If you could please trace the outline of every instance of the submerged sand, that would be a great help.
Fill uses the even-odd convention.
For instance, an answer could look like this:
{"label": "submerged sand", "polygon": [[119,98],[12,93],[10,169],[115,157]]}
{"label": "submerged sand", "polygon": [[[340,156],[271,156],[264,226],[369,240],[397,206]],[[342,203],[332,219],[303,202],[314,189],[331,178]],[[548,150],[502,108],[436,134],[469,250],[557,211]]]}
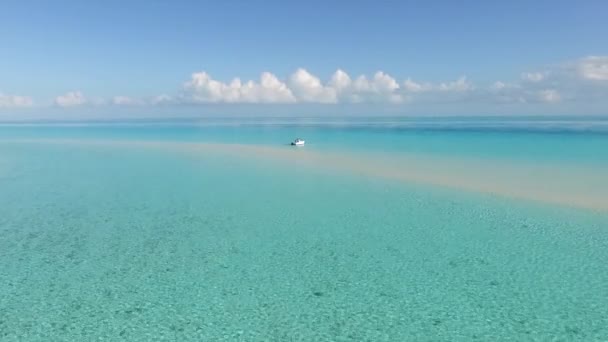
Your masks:
{"label": "submerged sand", "polygon": [[236,158],[283,164],[287,166],[309,167],[317,169],[408,183],[414,183],[445,187],[474,192],[485,193],[514,198],[602,211],[608,211],[608,167],[595,165],[537,164],[529,162],[434,156],[409,154],[389,154],[324,151],[278,146],[212,143],[159,141],[64,139],[28,139],[26,140],[4,140],[4,142],[21,143],[60,144],[88,147],[93,146],[121,148],[139,148],[163,150],[172,153],[184,153],[191,157],[203,157],[211,155],[231,156]]}

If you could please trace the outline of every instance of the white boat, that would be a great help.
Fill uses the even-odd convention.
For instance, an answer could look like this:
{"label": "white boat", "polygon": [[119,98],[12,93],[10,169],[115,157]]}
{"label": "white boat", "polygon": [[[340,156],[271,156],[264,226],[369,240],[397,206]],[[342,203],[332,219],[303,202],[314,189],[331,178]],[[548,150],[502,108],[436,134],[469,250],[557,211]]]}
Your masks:
{"label": "white boat", "polygon": [[305,144],[305,140],[298,138],[294,140],[291,144],[293,146],[304,146]]}

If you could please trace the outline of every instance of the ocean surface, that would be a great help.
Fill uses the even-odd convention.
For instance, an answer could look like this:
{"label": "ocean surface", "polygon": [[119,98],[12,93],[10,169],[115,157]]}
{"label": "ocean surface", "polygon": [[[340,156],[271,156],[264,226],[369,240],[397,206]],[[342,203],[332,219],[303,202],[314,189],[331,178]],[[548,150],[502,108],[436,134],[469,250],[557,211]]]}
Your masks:
{"label": "ocean surface", "polygon": [[[608,341],[608,119],[582,118],[286,119],[215,119],[204,120],[71,123],[0,123],[0,341],[563,341]],[[290,147],[289,142],[298,136],[307,140],[305,148]]]}

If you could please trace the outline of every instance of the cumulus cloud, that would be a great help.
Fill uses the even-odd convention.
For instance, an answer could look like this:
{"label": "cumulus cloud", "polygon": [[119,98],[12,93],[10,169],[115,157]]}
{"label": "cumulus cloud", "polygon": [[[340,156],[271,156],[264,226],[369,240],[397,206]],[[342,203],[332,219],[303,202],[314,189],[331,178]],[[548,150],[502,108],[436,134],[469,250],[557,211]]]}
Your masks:
{"label": "cumulus cloud", "polygon": [[344,71],[340,69],[338,69],[332,76],[328,84],[331,88],[335,89],[338,93],[340,93],[350,88],[352,84],[352,80],[350,76]]}
{"label": "cumulus cloud", "polygon": [[508,84],[505,83],[500,81],[496,81],[491,87],[492,90],[500,90],[504,89],[508,87]]}
{"label": "cumulus cloud", "polygon": [[525,81],[532,82],[539,82],[545,79],[545,74],[540,72],[527,72],[521,74],[521,79]]}
{"label": "cumulus cloud", "polygon": [[590,56],[580,60],[579,63],[578,69],[582,78],[590,80],[595,80],[608,81],[608,56]]}
{"label": "cumulus cloud", "polygon": [[0,108],[9,108],[28,107],[32,106],[33,102],[32,98],[27,96],[11,95],[0,92]]}
{"label": "cumulus cloud", "polygon": [[462,76],[456,80],[452,81],[441,82],[437,84],[426,82],[415,82],[410,78],[406,79],[403,83],[403,90],[408,93],[444,92],[463,93],[468,92],[474,90],[474,86],[471,82],[467,80],[466,76]]}
{"label": "cumulus cloud", "polygon": [[554,89],[547,89],[540,91],[539,96],[539,97],[542,102],[551,103],[555,103],[561,101],[561,97],[558,91]]}
{"label": "cumulus cloud", "polygon": [[83,105],[88,102],[87,98],[79,91],[71,91],[63,95],[57,96],[55,99],[55,104],[61,107],[70,107]]}
{"label": "cumulus cloud", "polygon": [[163,94],[156,96],[151,99],[150,103],[154,105],[161,105],[170,104],[174,102],[174,98],[166,94]]}
{"label": "cumulus cloud", "polygon": [[545,89],[530,85],[526,83],[522,84],[512,83],[508,83],[497,81],[489,87],[489,92],[485,93],[494,101],[500,103],[556,103],[561,101],[562,99],[560,92],[555,89]]}
{"label": "cumulus cloud", "polygon": [[333,75],[328,83],[327,87],[330,93],[335,92],[337,101],[342,102],[354,103],[365,102],[383,102],[398,103],[403,101],[403,96],[399,93],[400,87],[395,78],[381,71],[376,72],[370,80],[364,75],[360,75],[353,81],[349,75],[344,71],[339,68]]}
{"label": "cumulus cloud", "polygon": [[438,89],[442,91],[447,91],[464,92],[469,91],[473,89],[473,85],[466,78],[466,76],[461,76],[458,80],[449,82],[440,83]]}
{"label": "cumulus cloud", "polygon": [[489,88],[486,92],[481,94],[482,98],[485,95],[490,102],[505,103],[523,103],[530,102],[528,98],[531,97],[524,90],[520,84],[500,81],[495,81]]}
{"label": "cumulus cloud", "polygon": [[[327,78],[320,77],[303,68],[296,69],[293,73],[284,78],[280,78],[269,72],[262,73],[258,80],[243,80],[235,78],[228,82],[215,79],[205,71],[193,73],[177,94],[164,94],[153,97],[137,98],[126,96],[116,96],[107,100],[91,97],[86,97],[79,91],[73,91],[56,98],[54,103],[62,108],[87,104],[111,104],[117,106],[223,103],[269,104],[274,103],[290,104],[299,103],[333,104],[340,103],[396,103],[413,102],[427,104],[456,102],[535,103],[550,103],[567,102],[575,100],[593,102],[605,101],[608,97],[608,68],[608,56],[590,56],[569,62],[541,67],[540,71],[526,72],[514,75],[515,79],[498,81],[487,85],[475,85],[464,76],[454,80],[430,82],[415,80],[408,77],[401,81],[381,70],[369,75],[349,75],[344,69],[338,69]],[[32,103],[30,98],[0,94],[0,106],[26,106]]]}
{"label": "cumulus cloud", "polygon": [[574,61],[570,61],[546,67],[544,72],[535,72],[523,73],[521,76],[522,80],[529,82],[545,84],[549,83],[571,84],[582,85],[582,82],[588,82],[588,84],[599,85],[594,81],[608,81],[608,56],[588,56]]}
{"label": "cumulus cloud", "polygon": [[111,103],[114,105],[119,105],[117,106],[125,105],[123,106],[143,105],[145,102],[143,100],[126,96],[114,96],[112,99]]}
{"label": "cumulus cloud", "polygon": [[381,71],[377,71],[374,75],[372,79],[368,80],[365,75],[359,76],[354,84],[354,96],[355,96],[364,101],[368,100],[371,101],[382,101],[386,100],[393,103],[399,103],[403,101],[402,95],[398,93],[400,87],[397,81],[391,76]]}
{"label": "cumulus cloud", "polygon": [[546,66],[542,72],[528,72],[520,74],[520,82],[508,83],[499,81],[493,84],[487,94],[499,102],[528,103],[552,103],[576,101],[580,101],[600,103],[608,99],[608,61],[608,56],[589,56],[577,60]]}
{"label": "cumulus cloud", "polygon": [[[391,75],[382,71],[375,72],[372,76],[362,75],[353,78],[345,70],[337,69],[326,82],[316,75],[303,68],[298,68],[283,81],[272,73],[266,72],[262,73],[258,81],[249,80],[245,82],[238,78],[234,78],[231,82],[226,82],[215,79],[205,71],[196,72],[191,75],[190,79],[183,84],[181,93],[176,96],[162,95],[145,102],[154,105],[158,104],[183,103],[197,104],[212,103],[284,103],[310,103],[325,104],[348,103],[401,103],[411,99],[414,94],[422,93],[443,92],[446,99],[445,93],[464,93],[474,90],[473,85],[464,76],[454,81],[433,84],[426,82],[418,83],[409,78],[401,83]],[[123,96],[114,98],[113,103],[117,105],[127,105],[135,103],[132,99]]]}
{"label": "cumulus cloud", "polygon": [[210,75],[205,72],[198,72],[191,75],[191,79],[184,84],[183,88],[185,93],[182,99],[196,103],[286,103],[295,102],[295,98],[291,91],[284,82],[279,81],[277,77],[270,73],[266,72],[262,73],[259,82],[250,81],[242,82],[238,77],[227,84],[213,79]]}
{"label": "cumulus cloud", "polygon": [[412,93],[424,92],[429,91],[433,89],[433,86],[429,83],[418,83],[414,81],[410,78],[407,78],[403,83],[403,89],[407,92],[414,92]]}
{"label": "cumulus cloud", "polygon": [[320,79],[316,76],[308,72],[307,70],[300,68],[291,75],[288,82],[291,89],[296,97],[297,101],[302,102],[331,103],[337,103],[337,98],[336,89],[332,88],[333,87],[323,85]]}
{"label": "cumulus cloud", "polygon": [[376,72],[370,79],[362,75],[353,80],[345,71],[338,69],[325,84],[318,76],[300,67],[286,79],[285,83],[272,74],[265,71],[261,76],[259,82],[249,81],[243,83],[238,77],[229,83],[225,83],[214,79],[207,72],[199,72],[192,74],[191,79],[183,85],[184,92],[180,98],[182,102],[205,103],[320,103],[324,104],[343,103],[374,102],[384,101],[397,103],[402,101],[402,96],[399,92],[400,86],[396,79],[381,71]]}

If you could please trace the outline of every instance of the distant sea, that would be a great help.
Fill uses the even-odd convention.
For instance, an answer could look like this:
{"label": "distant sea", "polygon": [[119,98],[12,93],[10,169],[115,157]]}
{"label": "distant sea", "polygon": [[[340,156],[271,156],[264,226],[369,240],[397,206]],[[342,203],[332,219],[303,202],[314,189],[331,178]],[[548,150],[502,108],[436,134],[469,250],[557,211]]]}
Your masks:
{"label": "distant sea", "polygon": [[[608,117],[566,117],[421,118],[339,117],[303,118],[225,118],[81,122],[0,122],[0,341],[476,341],[608,341]],[[297,137],[307,140],[304,147],[291,147],[288,143]]]}

